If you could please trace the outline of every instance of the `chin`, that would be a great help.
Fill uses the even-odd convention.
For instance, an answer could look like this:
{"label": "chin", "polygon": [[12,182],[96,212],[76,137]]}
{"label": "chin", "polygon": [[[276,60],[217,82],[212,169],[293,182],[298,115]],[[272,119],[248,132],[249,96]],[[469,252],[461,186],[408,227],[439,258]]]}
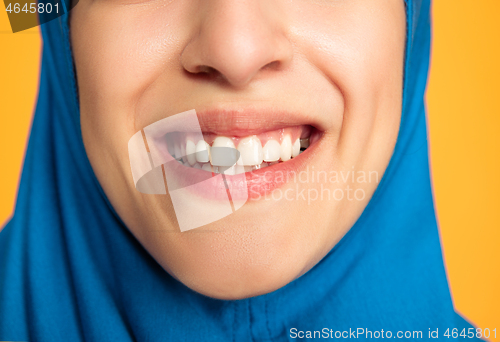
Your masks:
{"label": "chin", "polygon": [[162,235],[158,235],[153,249],[159,253],[157,260],[163,260],[162,266],[175,278],[193,290],[206,296],[219,299],[234,300],[252,297],[272,292],[284,286],[306,272],[318,260],[308,245],[304,243],[303,232],[296,232],[301,227],[293,226],[289,220],[273,219],[273,216],[266,216],[266,222],[252,222],[249,218],[254,215],[253,210],[249,208],[231,217],[205,227],[179,234],[173,243],[172,235],[162,241]]}

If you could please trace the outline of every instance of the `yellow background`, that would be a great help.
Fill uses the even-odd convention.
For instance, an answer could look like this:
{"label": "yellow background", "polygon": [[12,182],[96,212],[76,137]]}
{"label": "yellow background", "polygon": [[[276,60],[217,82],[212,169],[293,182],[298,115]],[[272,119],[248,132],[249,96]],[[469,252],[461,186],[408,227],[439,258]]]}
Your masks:
{"label": "yellow background", "polygon": [[[433,6],[434,34],[431,72],[427,97],[428,101],[432,173],[443,247],[452,294],[456,309],[479,327],[497,329],[497,338],[490,341],[500,341],[500,101],[500,0],[435,0]],[[11,215],[37,91],[41,43],[38,28],[15,34],[11,33],[6,13],[1,5],[0,23],[0,225]]]}

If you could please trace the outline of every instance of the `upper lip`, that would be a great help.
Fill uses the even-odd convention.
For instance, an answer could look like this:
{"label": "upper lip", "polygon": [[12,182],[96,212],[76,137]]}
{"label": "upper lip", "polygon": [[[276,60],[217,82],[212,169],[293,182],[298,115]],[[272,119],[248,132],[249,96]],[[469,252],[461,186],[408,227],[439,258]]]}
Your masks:
{"label": "upper lip", "polygon": [[168,119],[168,124],[159,126],[151,133],[155,138],[171,132],[195,132],[201,129],[202,133],[210,133],[216,135],[242,137],[259,134],[283,128],[304,125],[309,125],[323,132],[326,127],[326,123],[319,120],[325,117],[273,107],[243,106],[233,107],[202,107],[195,108],[198,123],[194,124],[192,120],[187,122],[181,116],[177,118],[173,115],[163,119]]}
{"label": "upper lip", "polygon": [[283,128],[304,125],[310,125],[323,131],[321,122],[317,121],[313,118],[297,112],[274,108],[262,108],[252,107],[250,108],[240,108],[236,109],[232,108],[211,108],[196,110],[198,119],[202,132],[225,136],[242,136],[254,135]]}

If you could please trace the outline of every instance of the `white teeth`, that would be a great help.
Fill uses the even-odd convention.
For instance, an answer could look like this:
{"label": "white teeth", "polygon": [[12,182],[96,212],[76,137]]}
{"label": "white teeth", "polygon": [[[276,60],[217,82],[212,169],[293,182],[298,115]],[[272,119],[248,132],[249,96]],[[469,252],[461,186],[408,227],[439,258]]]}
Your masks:
{"label": "white teeth", "polygon": [[280,147],[280,155],[282,162],[287,161],[291,158],[292,150],[292,146],[291,139],[289,135],[286,135],[283,140]]}
{"label": "white teeth", "polygon": [[238,150],[240,153],[241,158],[238,160],[238,164],[243,166],[258,165],[262,163],[263,159],[263,151],[262,146],[259,139],[255,136],[251,136],[243,139],[239,142],[238,146]]}
{"label": "white teeth", "polygon": [[240,174],[253,171],[252,170],[252,166],[235,165],[235,174]]}
{"label": "white teeth", "polygon": [[185,149],[187,160],[188,161],[190,165],[194,165],[196,162],[196,154],[195,156],[196,151],[196,147],[193,141],[189,140],[187,140]]}
{"label": "white teeth", "polygon": [[196,155],[196,160],[201,163],[204,163],[209,162],[210,147],[204,140],[200,140],[196,145],[196,151],[195,149]]}
{"label": "white teeth", "polygon": [[[212,145],[211,155],[211,159],[210,161],[212,165],[221,166],[231,166],[236,164],[236,149],[233,142],[231,138],[219,136],[214,141]],[[213,149],[219,147],[223,147],[226,149],[216,150]],[[234,149],[234,156],[232,153]]]}
{"label": "white teeth", "polygon": [[292,156],[293,158],[297,157],[300,153],[300,139],[297,139],[294,143],[292,147]]}
{"label": "white teeth", "polygon": [[236,173],[236,171],[235,166],[237,165],[232,165],[234,166],[229,167],[224,171],[222,172],[226,175],[235,175]]}
{"label": "white teeth", "polygon": [[220,136],[218,138],[217,136],[212,145],[212,147],[222,147],[235,148],[233,141],[230,138],[226,137]]}
{"label": "white teeth", "polygon": [[263,154],[263,160],[267,162],[274,162],[279,160],[280,158],[280,145],[278,141],[271,139],[265,145],[262,150]]}
{"label": "white teeth", "polygon": [[245,173],[245,167],[241,165],[236,165],[235,168],[235,174],[240,174]]}
{"label": "white teeth", "polygon": [[179,160],[182,156],[181,150],[179,144],[176,143],[174,147],[174,155],[175,159]]}
{"label": "white teeth", "polygon": [[306,138],[304,139],[300,139],[300,148],[308,148],[310,144],[310,138]]}
{"label": "white teeth", "polygon": [[210,163],[206,163],[202,165],[201,169],[205,171],[212,172],[212,167]]}
{"label": "white teeth", "polygon": [[[236,161],[237,152],[232,138],[222,136],[216,137],[211,147],[206,141],[202,140],[195,144],[192,140],[187,139],[184,143],[169,143],[167,146],[169,153],[182,164],[188,166],[210,172],[220,173],[224,169],[224,174],[229,175],[239,174],[256,170],[279,163],[280,161],[284,162],[296,157],[308,147],[310,143],[309,138],[301,139],[296,139],[293,145],[289,134],[283,137],[281,143],[277,140],[273,139],[268,140],[263,148],[258,137],[254,135],[240,140],[237,149],[240,155],[238,160]],[[223,147],[228,149],[213,149],[218,147]]]}

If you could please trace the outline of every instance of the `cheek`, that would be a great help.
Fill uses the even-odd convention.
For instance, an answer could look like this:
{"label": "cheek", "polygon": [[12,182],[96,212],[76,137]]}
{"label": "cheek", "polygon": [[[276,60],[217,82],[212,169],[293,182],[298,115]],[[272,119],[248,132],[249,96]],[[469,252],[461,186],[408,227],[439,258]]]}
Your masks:
{"label": "cheek", "polygon": [[121,128],[133,135],[139,128],[135,126],[134,107],[148,87],[168,69],[172,63],[178,63],[177,57],[182,50],[182,42],[189,28],[178,23],[186,14],[171,5],[155,10],[146,7],[126,6],[103,2],[82,2],[72,13],[72,42],[77,70],[82,111],[87,113],[94,123],[109,129]]}
{"label": "cheek", "polygon": [[380,91],[380,87],[394,87],[394,81],[399,80],[405,37],[405,14],[403,4],[392,0],[392,5],[378,8],[378,4],[371,4],[365,1],[353,1],[352,4],[344,4],[325,8],[309,6],[296,12],[292,20],[295,24],[290,31],[294,39],[311,62],[320,68],[333,84],[341,90],[347,102],[350,97],[360,95],[369,96]]}
{"label": "cheek", "polygon": [[377,158],[386,160],[391,153],[391,149],[383,148],[373,154],[368,164],[369,144],[391,146],[395,140],[399,124],[401,105],[403,66],[405,39],[405,13],[403,1],[377,2],[354,1],[325,8],[310,6],[296,14],[294,19],[296,23],[291,32],[309,60],[318,67],[330,81],[332,86],[342,93],[343,113],[338,152],[342,160],[351,165],[359,164],[362,158],[367,161],[364,165],[379,169],[381,165]]}
{"label": "cheek", "polygon": [[159,21],[160,12],[126,6],[119,6],[111,3],[82,1],[71,14],[71,36],[77,75],[80,100],[82,134],[86,150],[95,172],[102,184],[115,184],[118,178],[114,178],[109,170],[124,173],[121,178],[128,178],[128,140],[138,130],[134,113],[137,102],[145,90],[165,69],[165,65],[177,51],[178,40],[168,38],[170,33],[167,27],[172,26],[167,20],[173,16],[165,16]]}

